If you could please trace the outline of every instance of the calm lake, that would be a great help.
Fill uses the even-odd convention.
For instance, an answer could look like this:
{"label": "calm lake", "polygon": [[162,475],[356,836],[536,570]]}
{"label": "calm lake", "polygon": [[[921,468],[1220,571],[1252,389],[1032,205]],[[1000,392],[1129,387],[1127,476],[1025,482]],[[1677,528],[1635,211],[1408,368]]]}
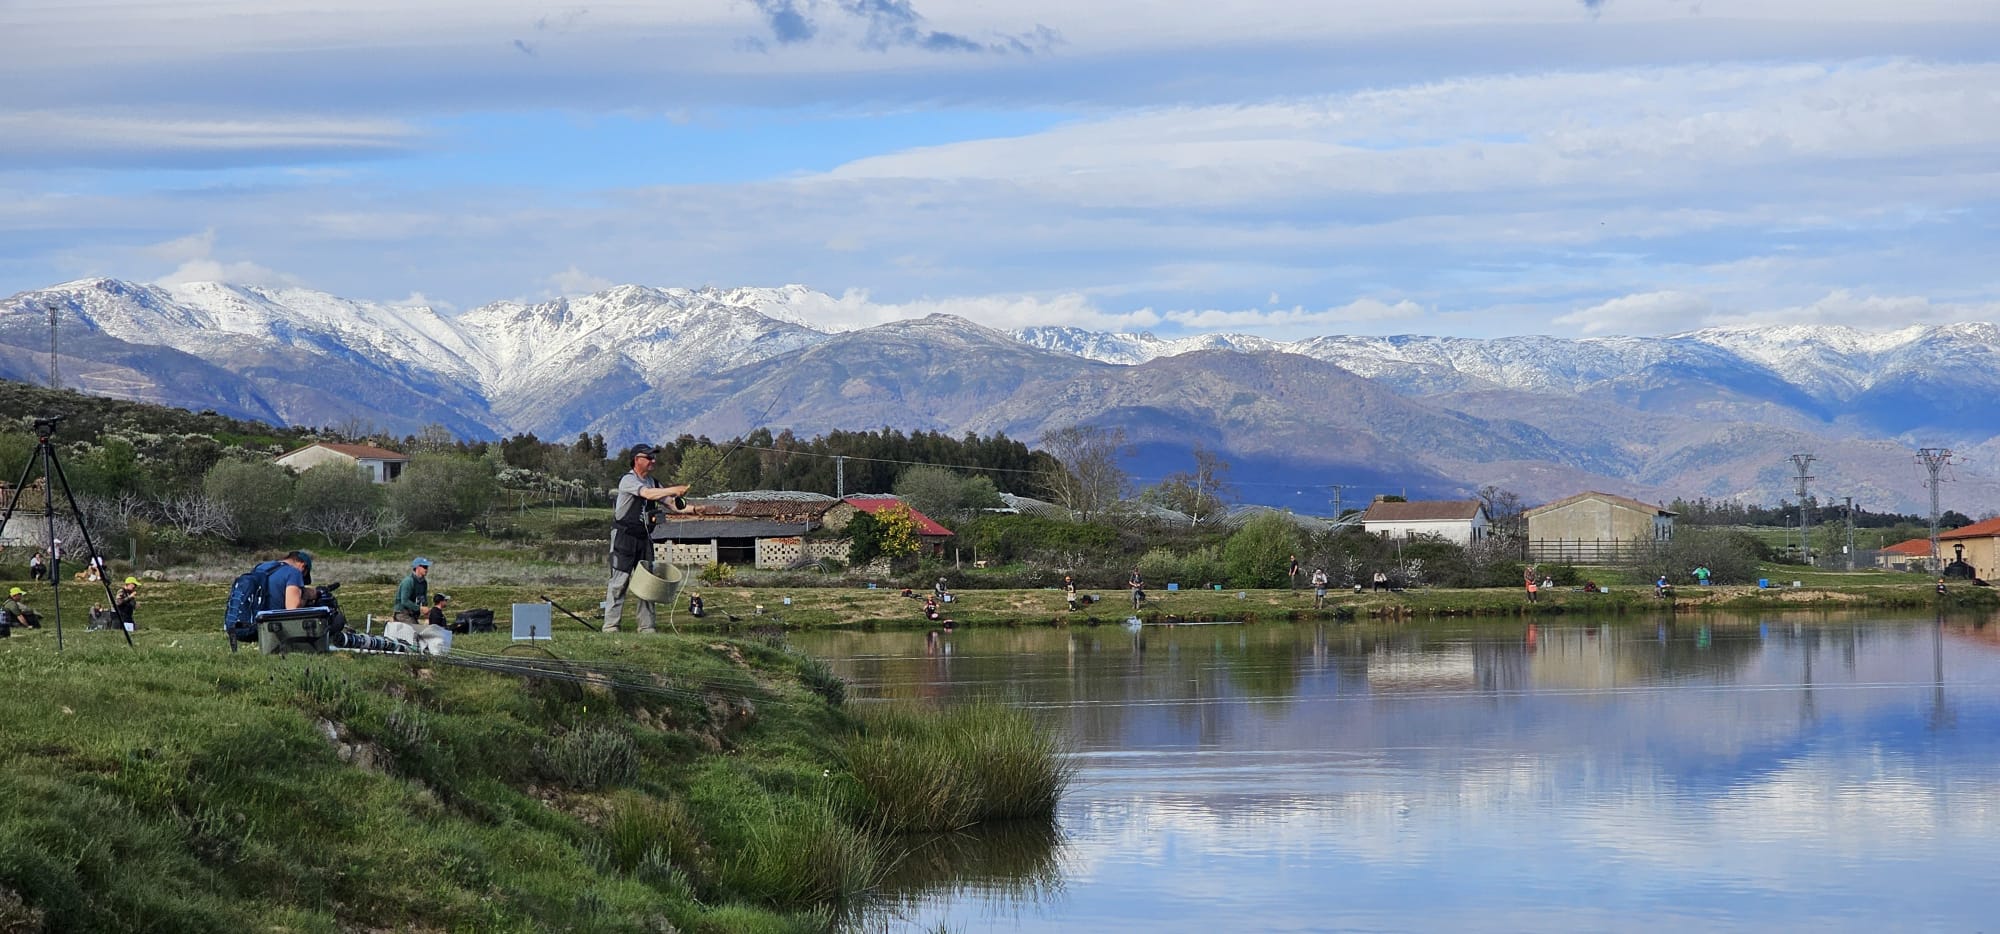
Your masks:
{"label": "calm lake", "polygon": [[1814,615],[1615,621],[1218,625],[960,630],[954,633],[803,633],[793,643],[834,661],[857,704],[888,697],[944,704],[995,695],[1038,711],[1068,735],[1080,773],[1051,834],[1030,829],[925,841],[855,927],[891,931],[1265,931],[1994,930],[2000,887],[2000,620]]}

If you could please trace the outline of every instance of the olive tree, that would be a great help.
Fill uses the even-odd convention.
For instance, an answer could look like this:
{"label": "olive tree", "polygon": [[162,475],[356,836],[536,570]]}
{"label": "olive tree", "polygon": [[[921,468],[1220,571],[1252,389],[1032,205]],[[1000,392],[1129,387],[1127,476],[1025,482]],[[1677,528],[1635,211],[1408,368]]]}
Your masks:
{"label": "olive tree", "polygon": [[498,493],[497,472],[494,464],[485,458],[438,454],[420,454],[415,456],[390,488],[389,504],[411,528],[419,530],[442,530],[464,525],[484,515],[491,507]]}
{"label": "olive tree", "polygon": [[235,543],[246,545],[263,544],[277,540],[287,527],[286,521],[293,493],[294,478],[290,471],[270,460],[233,458],[219,461],[205,473],[202,486],[205,497],[228,516],[227,526]]}
{"label": "olive tree", "polygon": [[1299,552],[1302,538],[1299,528],[1283,514],[1271,512],[1255,516],[1228,539],[1223,548],[1223,561],[1235,586],[1261,588],[1286,586],[1288,582],[1289,556]]}
{"label": "olive tree", "polygon": [[322,536],[328,544],[348,548],[375,531],[382,514],[383,493],[365,469],[351,465],[328,463],[308,469],[299,476],[294,487],[292,518],[294,528]]}

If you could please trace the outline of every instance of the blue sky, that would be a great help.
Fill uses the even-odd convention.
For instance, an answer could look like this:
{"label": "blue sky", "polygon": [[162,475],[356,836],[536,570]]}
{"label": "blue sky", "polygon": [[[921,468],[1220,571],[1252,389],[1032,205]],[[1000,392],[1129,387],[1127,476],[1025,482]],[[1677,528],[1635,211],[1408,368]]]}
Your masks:
{"label": "blue sky", "polygon": [[2000,1],[1418,0],[1396,3],[887,0],[726,0],[604,6],[472,0],[300,2],[296,0],[12,0],[0,12],[11,50],[0,70],[0,295],[86,276],[304,286],[359,299],[430,302],[448,310],[636,283],[659,286],[803,284],[831,295],[822,324],[844,328],[944,310],[1001,327],[1053,324],[1176,335],[1222,330],[1289,339],[1317,334],[1660,334],[1707,325],[1825,323],[1871,328],[1997,317],[2000,279],[1993,266],[2000,160]]}

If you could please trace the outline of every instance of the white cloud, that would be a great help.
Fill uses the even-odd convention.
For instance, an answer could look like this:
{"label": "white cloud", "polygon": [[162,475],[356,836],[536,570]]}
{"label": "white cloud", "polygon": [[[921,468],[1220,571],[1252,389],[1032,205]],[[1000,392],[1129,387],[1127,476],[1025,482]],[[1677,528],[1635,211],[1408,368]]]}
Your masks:
{"label": "white cloud", "polygon": [[1689,330],[1704,324],[1713,310],[1710,300],[1701,295],[1680,291],[1669,290],[1640,294],[1627,295],[1552,319],[1552,324],[1574,328],[1580,335],[1589,336],[1609,334],[1636,335],[1666,333]]}
{"label": "white cloud", "polygon": [[1083,295],[1071,293],[1047,297],[1025,296],[980,296],[921,300],[899,303],[880,303],[872,301],[867,290],[848,290],[837,298],[816,293],[803,302],[791,306],[800,316],[822,330],[850,330],[935,314],[956,315],[990,327],[1008,329],[1042,325],[1054,325],[1116,331],[1154,327],[1164,320],[1148,308],[1129,312],[1110,312],[1096,307]]}
{"label": "white cloud", "polygon": [[619,284],[610,279],[584,272],[576,264],[571,264],[567,269],[547,277],[546,281],[562,296],[576,296],[604,290]]}
{"label": "white cloud", "polygon": [[[1746,187],[1746,175],[1779,167],[1781,176],[1868,158],[1957,160],[1963,152],[2000,147],[2000,64],[1939,65],[1894,61],[1844,66],[1792,65],[1694,66],[1464,78],[1399,88],[1245,105],[1163,108],[1079,121],[1038,133],[926,147],[856,160],[827,173],[828,179],[936,179],[1006,181],[1055,200],[1107,206],[1166,204],[1207,207],[1352,196],[1550,191],[1560,204],[1685,188]],[[1983,167],[1961,164],[1956,171],[1984,173]]]}
{"label": "white cloud", "polygon": [[136,116],[101,112],[0,110],[0,167],[171,164],[181,160],[201,165],[281,164],[303,160],[334,158],[370,158],[410,151],[423,137],[415,128],[397,120],[300,116],[270,116],[255,118]]}
{"label": "white cloud", "polygon": [[270,287],[300,287],[305,284],[300,278],[245,260],[226,261],[214,257],[216,230],[210,228],[201,232],[176,238],[146,247],[141,252],[158,259],[178,263],[173,270],[153,280],[154,284],[171,287],[196,282],[221,282],[233,284]]}
{"label": "white cloud", "polygon": [[1225,330],[1250,332],[1270,336],[1303,336],[1346,333],[1360,326],[1370,326],[1389,321],[1406,321],[1423,317],[1425,309],[1414,302],[1403,300],[1392,303],[1365,297],[1343,306],[1316,310],[1295,306],[1289,309],[1224,311],[1220,310],[1173,311],[1165,313],[1165,319],[1192,330],[1203,331]]}
{"label": "white cloud", "polygon": [[449,302],[432,298],[419,291],[412,292],[405,298],[386,302],[390,307],[406,310],[430,309],[438,312],[449,313],[457,310],[457,306]]}
{"label": "white cloud", "polygon": [[1867,331],[1880,331],[1919,325],[1995,320],[2000,317],[2000,301],[1968,302],[1935,302],[1928,297],[1907,295],[1899,296],[1865,295],[1845,289],[1837,289],[1814,301],[1801,305],[1746,312],[1732,317],[1728,323],[1745,326],[1800,325],[1840,325]]}

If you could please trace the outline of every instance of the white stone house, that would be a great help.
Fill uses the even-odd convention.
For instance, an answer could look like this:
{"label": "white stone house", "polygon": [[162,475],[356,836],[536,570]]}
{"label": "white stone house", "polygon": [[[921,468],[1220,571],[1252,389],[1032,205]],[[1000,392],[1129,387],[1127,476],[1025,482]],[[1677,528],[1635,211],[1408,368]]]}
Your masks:
{"label": "white stone house", "polygon": [[1465,546],[1485,541],[1490,532],[1490,523],[1480,500],[1466,500],[1397,502],[1378,500],[1370,504],[1362,518],[1364,529],[1370,533],[1393,539],[1431,535]]}
{"label": "white stone house", "polygon": [[392,482],[398,478],[409,461],[408,455],[368,445],[321,442],[315,442],[277,457],[276,463],[298,472],[328,463],[358,466],[366,470],[373,482],[380,484]]}

